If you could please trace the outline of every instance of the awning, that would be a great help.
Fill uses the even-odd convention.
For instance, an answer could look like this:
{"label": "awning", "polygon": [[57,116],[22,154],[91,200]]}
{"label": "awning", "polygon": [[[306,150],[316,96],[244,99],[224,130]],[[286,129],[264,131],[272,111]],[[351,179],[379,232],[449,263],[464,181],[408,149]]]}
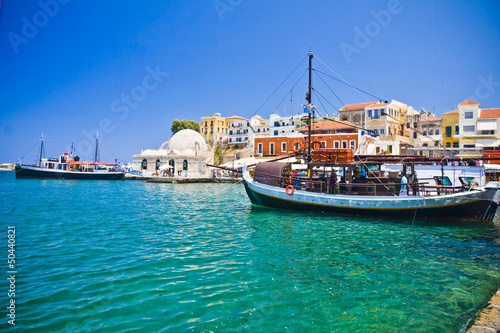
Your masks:
{"label": "awning", "polygon": [[496,130],[497,128],[497,123],[496,119],[494,120],[477,121],[477,130],[481,130],[479,131],[486,130]]}

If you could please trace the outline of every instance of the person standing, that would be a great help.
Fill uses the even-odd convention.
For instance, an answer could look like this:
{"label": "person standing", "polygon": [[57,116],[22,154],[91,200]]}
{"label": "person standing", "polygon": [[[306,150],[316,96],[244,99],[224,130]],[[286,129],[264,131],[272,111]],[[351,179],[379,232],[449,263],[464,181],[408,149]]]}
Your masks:
{"label": "person standing", "polygon": [[408,181],[406,176],[403,174],[402,173],[401,180],[401,187],[400,191],[399,196],[407,196],[407,185]]}

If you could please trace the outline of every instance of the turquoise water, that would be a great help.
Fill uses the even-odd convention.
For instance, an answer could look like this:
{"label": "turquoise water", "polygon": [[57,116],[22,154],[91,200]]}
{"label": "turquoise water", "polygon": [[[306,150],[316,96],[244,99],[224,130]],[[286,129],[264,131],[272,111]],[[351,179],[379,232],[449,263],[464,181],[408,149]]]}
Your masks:
{"label": "turquoise water", "polygon": [[[500,284],[500,248],[494,241],[498,234],[493,225],[463,223],[450,226],[436,221],[418,222],[335,216],[318,213],[302,213],[269,209],[250,205],[242,184],[153,184],[137,181],[99,181],[15,180],[12,172],[1,172],[0,177],[2,235],[0,249],[3,277],[7,276],[7,225],[16,227],[16,330],[32,332],[127,332],[139,329],[143,332],[413,332],[459,332],[485,304]],[[0,290],[2,309],[0,327],[3,332],[11,330],[6,314],[8,283],[4,278]]]}

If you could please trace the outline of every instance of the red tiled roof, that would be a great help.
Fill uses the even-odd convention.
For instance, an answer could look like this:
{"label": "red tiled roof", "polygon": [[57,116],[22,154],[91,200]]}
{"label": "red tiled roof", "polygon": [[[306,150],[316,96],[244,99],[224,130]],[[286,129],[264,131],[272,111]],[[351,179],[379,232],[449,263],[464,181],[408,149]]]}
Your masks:
{"label": "red tiled roof", "polygon": [[469,99],[467,99],[467,100],[457,105],[480,105],[480,103],[473,101]]}
{"label": "red tiled roof", "polygon": [[367,103],[363,103],[346,105],[339,110],[340,111],[344,111],[357,110],[364,109],[369,106],[378,102],[369,102]]}
{"label": "red tiled roof", "polygon": [[500,108],[491,108],[489,109],[481,109],[479,118],[481,119],[486,118],[500,118]]}
{"label": "red tiled roof", "polygon": [[[312,126],[312,130],[327,129],[334,129],[357,128],[357,126],[347,121],[325,121],[327,122],[314,123]],[[307,126],[303,126],[297,130],[302,131],[307,130]]]}
{"label": "red tiled roof", "polygon": [[443,115],[450,114],[454,114],[458,113],[458,110],[453,110],[455,111],[451,111],[443,114]]}
{"label": "red tiled roof", "polygon": [[370,108],[374,108],[386,106],[390,104],[391,103],[382,103],[378,102],[376,103],[375,103],[369,106]]}
{"label": "red tiled roof", "polygon": [[239,116],[234,115],[226,118],[227,119],[240,119],[245,120],[247,119]]}
{"label": "red tiled roof", "polygon": [[440,121],[443,119],[436,117],[431,117],[424,120],[419,121],[421,122],[431,122],[436,121]]}

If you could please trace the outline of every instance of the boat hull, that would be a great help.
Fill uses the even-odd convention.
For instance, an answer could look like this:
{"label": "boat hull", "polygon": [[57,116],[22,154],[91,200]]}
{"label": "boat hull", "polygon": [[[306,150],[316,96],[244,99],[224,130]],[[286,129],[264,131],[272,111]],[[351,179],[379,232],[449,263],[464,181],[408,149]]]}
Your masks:
{"label": "boat hull", "polygon": [[35,167],[23,166],[16,165],[15,168],[16,179],[61,179],[70,180],[68,179],[77,180],[121,180],[124,176],[124,172],[88,172],[68,171],[48,169],[39,168]]}
{"label": "boat hull", "polygon": [[489,220],[493,219],[498,205],[498,188],[489,188],[443,196],[427,197],[415,196],[400,197],[396,196],[390,197],[337,195],[300,191],[295,191],[290,195],[282,188],[257,183],[245,177],[244,183],[247,194],[253,204],[283,209],[316,211],[329,212],[346,215],[360,215],[420,219],[435,218],[451,220],[464,220],[468,219]]}

